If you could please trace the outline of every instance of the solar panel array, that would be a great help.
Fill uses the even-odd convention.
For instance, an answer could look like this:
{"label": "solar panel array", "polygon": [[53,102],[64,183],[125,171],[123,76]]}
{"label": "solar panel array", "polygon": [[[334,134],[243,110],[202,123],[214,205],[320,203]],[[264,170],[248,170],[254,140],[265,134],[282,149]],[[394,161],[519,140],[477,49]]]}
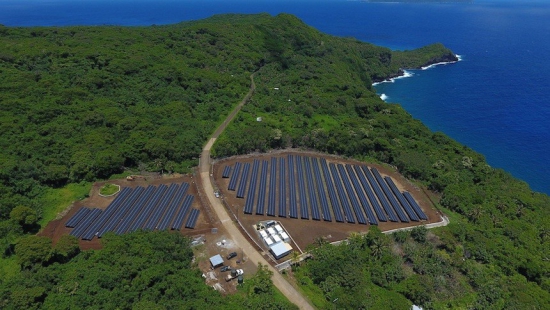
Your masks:
{"label": "solar panel array", "polygon": [[185,228],[194,229],[195,226],[200,212],[198,209],[192,209],[187,221],[185,225]]}
{"label": "solar panel array", "polygon": [[279,216],[281,217],[285,217],[287,216],[286,211],[286,179],[285,158],[281,157],[279,160],[279,212]]}
{"label": "solar panel array", "polygon": [[90,211],[90,209],[85,207],[82,208],[66,222],[65,226],[70,228],[74,228]]}
{"label": "solar panel array", "polygon": [[194,228],[199,215],[198,210],[192,213],[196,218],[190,220],[191,215],[187,216],[194,199],[194,195],[185,195],[189,188],[189,183],[180,184],[162,185],[157,187],[151,186],[144,188],[139,186],[133,189],[127,188],[123,189],[104,211],[97,209],[82,208],[66,222],[65,227],[74,227],[70,234],[84,240],[91,240],[96,236],[100,239],[106,232],[113,232],[117,234],[122,234],[140,229],[147,230],[153,230],[180,229],[187,217],[186,228]]}
{"label": "solar panel array", "polygon": [[[239,182],[237,198],[245,198],[244,213],[251,214],[297,218],[299,211],[301,219],[316,220],[343,222],[376,225],[381,221],[403,222],[427,220],[427,216],[409,192],[401,193],[389,176],[382,177],[376,168],[346,164],[327,163],[326,159],[289,154],[285,157],[272,157],[270,161],[263,160],[260,168],[260,161],[256,159],[252,165],[252,175],[249,182],[248,177],[249,163],[236,162],[234,167],[225,166],[221,177],[229,178],[229,171],[233,171],[228,186],[228,190],[234,190]],[[267,197],[267,213],[265,213],[266,195]],[[245,170],[240,174],[243,166]]]}
{"label": "solar panel array", "polygon": [[225,178],[229,178],[231,171],[231,166],[225,166],[223,171],[222,173],[222,177]]}
{"label": "solar panel array", "polygon": [[298,185],[300,205],[300,210],[301,218],[304,219],[308,219],[309,217],[308,203],[306,195],[304,177],[302,164],[302,160],[301,156],[296,156],[297,177],[298,181]]}
{"label": "solar panel array", "polygon": [[296,191],[296,185],[294,167],[294,156],[292,155],[288,155],[288,160],[289,182],[289,214],[290,218],[297,218],[298,216],[297,210]]}
{"label": "solar panel array", "polygon": [[249,214],[253,213],[253,203],[255,196],[256,192],[256,188],[258,176],[259,162],[258,160],[254,160],[251,179],[244,209],[244,213]]}
{"label": "solar panel array", "polygon": [[271,168],[269,186],[268,204],[267,213],[268,216],[275,216],[276,200],[276,179],[277,159],[275,158],[271,158]]}

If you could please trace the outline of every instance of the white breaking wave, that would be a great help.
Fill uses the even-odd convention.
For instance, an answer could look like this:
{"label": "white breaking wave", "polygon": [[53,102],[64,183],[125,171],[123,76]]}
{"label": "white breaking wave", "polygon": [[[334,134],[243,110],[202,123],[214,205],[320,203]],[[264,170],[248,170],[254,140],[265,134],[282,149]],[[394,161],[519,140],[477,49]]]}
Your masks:
{"label": "white breaking wave", "polygon": [[393,82],[398,79],[408,78],[413,76],[415,74],[412,72],[404,70],[403,73],[403,75],[393,78],[390,80]]}
{"label": "white breaking wave", "polygon": [[457,54],[455,54],[458,60],[456,61],[445,62],[441,62],[433,64],[432,64],[428,66],[421,67],[421,70],[425,70],[430,69],[434,67],[439,65],[443,65],[455,63],[459,61],[462,61],[462,56]]}
{"label": "white breaking wave", "polygon": [[388,98],[389,97],[385,94],[381,94],[380,97],[383,101],[386,101]]}
{"label": "white breaking wave", "polygon": [[395,80],[400,79],[412,77],[414,74],[415,73],[405,70],[403,71],[403,75],[399,76],[389,79],[379,82],[373,83],[372,86],[374,86],[378,85],[382,83],[394,83]]}

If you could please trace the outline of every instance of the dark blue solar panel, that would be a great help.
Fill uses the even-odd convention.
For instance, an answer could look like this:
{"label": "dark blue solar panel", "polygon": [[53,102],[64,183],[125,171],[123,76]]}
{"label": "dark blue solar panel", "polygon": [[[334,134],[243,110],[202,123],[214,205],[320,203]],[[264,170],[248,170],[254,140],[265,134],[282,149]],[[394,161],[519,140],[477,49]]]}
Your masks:
{"label": "dark blue solar panel", "polygon": [[258,177],[259,162],[256,158],[253,163],[252,172],[249,188],[246,199],[244,209],[244,213],[247,214],[252,214],[253,210],[255,194],[256,194],[256,188]]}
{"label": "dark blue solar panel", "polygon": [[184,201],[184,197],[189,187],[189,183],[183,183],[177,191],[168,208],[157,227],[158,230],[165,230],[169,227],[176,212],[183,203]]}
{"label": "dark blue solar panel", "polygon": [[391,178],[386,176],[384,179],[389,186],[391,190],[394,194],[398,201],[412,221],[419,221],[418,217],[408,202],[403,196],[401,192],[399,191]]}
{"label": "dark blue solar panel", "polygon": [[269,216],[275,216],[276,202],[276,180],[277,158],[272,157],[271,159],[271,163],[269,189],[268,201],[267,214]]}
{"label": "dark blue solar panel", "polygon": [[[378,199],[382,205],[391,222],[395,222],[399,221],[393,209],[390,205],[381,189],[378,184],[377,180],[374,177],[370,171],[366,166],[361,166],[362,169],[368,180]],[[371,203],[375,204],[374,203],[375,200],[371,199]]]}
{"label": "dark blue solar panel", "polygon": [[262,163],[261,171],[260,176],[260,184],[258,193],[258,197],[256,210],[256,214],[260,215],[264,215],[265,203],[266,191],[268,167],[269,165],[268,161],[264,160]]}
{"label": "dark blue solar panel", "polygon": [[330,174],[326,160],[323,158],[321,158],[321,165],[327,189],[329,193],[329,197],[332,205],[335,218],[337,222],[344,222],[344,216],[340,204],[336,195],[335,187]]}
{"label": "dark blue solar panel", "polygon": [[146,206],[142,209],[140,213],[136,219],[130,227],[129,232],[133,232],[137,230],[142,228],[145,222],[149,217],[154,207],[161,199],[167,189],[167,185],[162,184],[158,188],[154,195],[148,202]]}
{"label": "dark blue solar panel", "polygon": [[185,225],[185,228],[194,229],[195,226],[200,212],[198,209],[192,209],[188,219]]}
{"label": "dark blue solar panel", "polygon": [[346,220],[349,223],[355,223],[355,219],[345,192],[342,185],[342,180],[341,180],[336,167],[334,163],[330,163],[329,166],[331,173],[340,201],[343,208]]}
{"label": "dark blue solar panel", "polygon": [[132,190],[132,191],[121,204],[117,210],[110,218],[107,222],[99,231],[97,236],[100,238],[107,232],[114,231],[116,227],[124,218],[126,214],[131,207],[138,198],[143,192],[145,188],[139,186]]}
{"label": "dark blue solar panel", "polygon": [[302,157],[300,156],[296,156],[296,168],[297,175],[300,204],[300,210],[301,218],[304,219],[309,219],[309,208],[306,193],[305,186],[303,169],[302,164]]}
{"label": "dark blue solar panel", "polygon": [[222,178],[229,178],[231,171],[231,166],[225,166],[222,173]]}
{"label": "dark blue solar panel", "polygon": [[420,207],[409,192],[404,192],[403,194],[404,196],[410,204],[420,219],[424,220],[428,220],[428,218],[424,212],[422,211]]}
{"label": "dark blue solar panel", "polygon": [[308,194],[311,211],[313,220],[320,220],[321,214],[320,216],[319,208],[317,200],[315,185],[314,183],[315,181],[312,171],[309,157],[304,157],[303,160],[305,168],[305,176],[306,190]]}
{"label": "dark blue solar panel", "polygon": [[107,208],[102,212],[101,216],[97,218],[83,235],[81,239],[88,240],[92,240],[94,236],[99,235],[99,232],[105,228],[108,228],[108,224],[114,214],[116,214],[120,207],[123,203],[125,199],[131,195],[132,190],[126,188],[120,192],[117,198],[115,198]]}
{"label": "dark blue solar panel", "polygon": [[184,199],[183,205],[181,207],[171,227],[172,230],[180,230],[183,224],[183,222],[188,213],[194,199],[194,195],[187,195]]}
{"label": "dark blue solar panel", "polygon": [[330,211],[328,202],[327,198],[327,194],[324,187],[324,183],[322,181],[320,169],[319,164],[317,158],[311,158],[314,173],[315,177],[316,185],[320,200],[322,209],[322,216],[325,221],[332,221],[332,216]]}
{"label": "dark blue solar panel", "polygon": [[[371,205],[376,213],[379,221],[386,222],[387,218],[382,209],[369,185],[369,183],[366,178],[362,170],[359,166],[354,165],[353,168],[355,172],[359,178],[359,182],[365,193],[366,193]],[[358,193],[362,191],[357,187],[356,189]],[[368,205],[367,201],[364,205]],[[365,198],[364,194],[362,198]]]}
{"label": "dark blue solar panel", "polygon": [[402,222],[409,222],[409,220],[401,208],[399,204],[393,195],[391,191],[379,173],[376,168],[371,168],[371,171],[378,183],[394,210],[397,214],[397,215]]}
{"label": "dark blue solar panel", "polygon": [[[346,197],[348,198],[351,203],[351,207],[355,214],[358,223],[363,224],[368,224],[362,209],[356,197],[343,165],[339,164],[337,166],[340,177],[344,186],[345,187],[341,189],[343,193],[347,193]],[[345,192],[344,189],[345,188]]]}
{"label": "dark blue solar panel", "polygon": [[279,217],[285,217],[287,216],[286,211],[286,187],[285,158],[281,157],[282,158],[279,158],[279,191]]}
{"label": "dark blue solar panel", "polygon": [[165,213],[173,196],[176,192],[179,187],[179,184],[171,184],[163,196],[160,201],[154,208],[150,217],[146,221],[145,225],[143,227],[144,230],[152,230],[156,229],[161,217],[163,213]]}
{"label": "dark blue solar panel", "polygon": [[239,161],[235,164],[235,168],[233,170],[230,181],[228,185],[228,190],[234,191],[237,184],[237,182],[240,176],[240,173],[242,165]]}
{"label": "dark blue solar panel", "polygon": [[124,200],[132,191],[128,188],[124,188],[102,213],[100,217],[96,218],[94,221],[82,235],[82,239],[87,240],[92,240],[94,236],[98,235],[100,229],[106,226],[107,222],[109,221],[112,216],[118,209]]}
{"label": "dark blue solar panel", "polygon": [[79,223],[71,232],[70,235],[80,238],[93,223],[101,214],[102,210],[95,208],[90,211]]}
{"label": "dark blue solar panel", "polygon": [[249,163],[245,163],[244,165],[244,169],[241,177],[240,180],[238,188],[236,197],[239,198],[244,198],[246,187],[248,179],[249,169],[250,171],[250,165]]}
{"label": "dark blue solar panel", "polygon": [[289,216],[292,218],[297,218],[298,216],[297,210],[296,191],[296,185],[294,169],[294,156],[292,155],[288,155],[288,162],[289,184]]}
{"label": "dark blue solar panel", "polygon": [[129,209],[127,213],[122,220],[122,222],[115,228],[115,233],[119,235],[125,233],[130,227],[133,222],[147,202],[151,199],[157,188],[153,186],[148,186],[143,193],[139,197],[135,204]]}
{"label": "dark blue solar panel", "polygon": [[351,165],[346,165],[346,170],[351,181],[353,185],[353,189],[357,195],[365,213],[367,217],[369,224],[377,226],[378,222],[374,213],[372,210],[370,205],[362,189],[361,185],[356,176]]}
{"label": "dark blue solar panel", "polygon": [[65,227],[74,228],[90,211],[90,209],[85,207],[84,207],[79,210],[78,210],[76,214],[74,215],[66,222]]}

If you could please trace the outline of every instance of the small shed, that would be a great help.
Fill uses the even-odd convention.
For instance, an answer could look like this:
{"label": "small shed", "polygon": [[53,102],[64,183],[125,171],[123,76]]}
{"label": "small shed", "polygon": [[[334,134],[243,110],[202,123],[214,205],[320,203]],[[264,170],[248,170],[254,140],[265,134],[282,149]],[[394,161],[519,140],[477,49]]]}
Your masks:
{"label": "small shed", "polygon": [[287,243],[286,242],[282,242],[274,245],[270,247],[270,251],[274,256],[277,260],[287,255],[292,251],[292,247]]}
{"label": "small shed", "polygon": [[215,268],[223,265],[224,262],[222,256],[218,254],[217,255],[210,257],[210,261],[213,268]]}
{"label": "small shed", "polygon": [[280,233],[284,232],[283,228],[278,224],[274,226],[275,230],[279,233]]}

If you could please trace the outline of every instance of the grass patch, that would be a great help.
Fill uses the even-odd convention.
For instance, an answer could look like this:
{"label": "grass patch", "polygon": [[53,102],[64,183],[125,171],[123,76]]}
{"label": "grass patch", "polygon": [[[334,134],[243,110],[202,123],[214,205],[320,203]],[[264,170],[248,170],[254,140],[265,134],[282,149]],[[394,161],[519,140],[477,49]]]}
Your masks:
{"label": "grass patch", "polygon": [[124,179],[128,176],[134,174],[130,171],[125,171],[123,172],[118,174],[114,174],[110,176],[108,180]]}
{"label": "grass patch", "polygon": [[65,187],[53,189],[54,188],[48,188],[42,196],[43,208],[41,218],[42,219],[38,222],[41,227],[45,227],[48,222],[55,219],[58,214],[63,211],[75,201],[84,199],[84,198],[88,197],[92,184],[88,182],[83,182],[79,183],[67,184]]}
{"label": "grass patch", "polygon": [[108,183],[107,183],[101,187],[99,192],[100,192],[101,195],[107,196],[112,195],[116,193],[120,190],[120,187],[116,185]]}
{"label": "grass patch", "polygon": [[338,120],[329,115],[326,115],[316,114],[314,115],[313,116],[314,122],[314,126],[323,128],[325,131],[329,131],[333,128],[338,126],[339,124]]}

